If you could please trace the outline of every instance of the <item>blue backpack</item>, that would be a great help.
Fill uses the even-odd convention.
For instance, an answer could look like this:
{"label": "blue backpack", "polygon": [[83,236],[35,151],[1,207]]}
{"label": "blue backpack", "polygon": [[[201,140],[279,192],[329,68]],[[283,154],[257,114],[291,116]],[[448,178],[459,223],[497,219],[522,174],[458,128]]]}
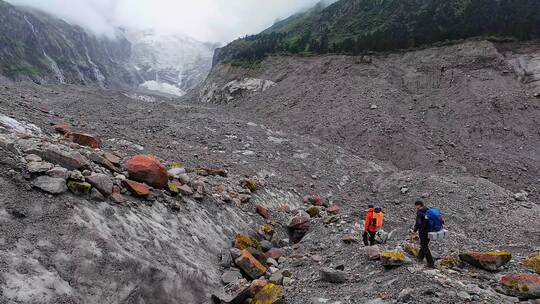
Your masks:
{"label": "blue backpack", "polygon": [[429,208],[425,213],[428,225],[429,232],[437,232],[442,230],[443,228],[442,218],[440,209],[436,208]]}

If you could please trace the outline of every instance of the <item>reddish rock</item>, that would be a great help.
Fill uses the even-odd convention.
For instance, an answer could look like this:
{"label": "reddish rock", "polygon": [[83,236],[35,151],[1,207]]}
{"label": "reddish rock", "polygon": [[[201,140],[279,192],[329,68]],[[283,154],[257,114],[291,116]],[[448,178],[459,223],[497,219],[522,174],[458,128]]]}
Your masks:
{"label": "reddish rock", "polygon": [[261,205],[256,205],[256,212],[264,218],[267,219],[269,218],[269,209]]}
{"label": "reddish rock", "polygon": [[288,226],[289,229],[300,230],[309,230],[310,226],[310,218],[308,214],[306,212],[307,217],[302,215],[298,215],[294,217],[289,221]]}
{"label": "reddish rock", "polygon": [[208,176],[209,175],[214,176],[218,176],[227,177],[228,174],[226,170],[222,168],[200,168],[196,170],[197,174],[204,176]]}
{"label": "reddish rock", "polygon": [[150,188],[146,185],[145,184],[130,180],[125,180],[124,183],[127,188],[137,196],[142,197],[148,197],[150,194]]}
{"label": "reddish rock", "polygon": [[193,191],[191,187],[188,185],[182,185],[178,187],[178,191],[183,195],[187,195],[188,196],[193,195]]}
{"label": "reddish rock", "polygon": [[58,125],[53,125],[52,128],[57,132],[64,135],[65,134],[69,133],[72,131],[72,127],[70,125],[66,124],[56,124]]}
{"label": "reddish rock", "polygon": [[268,269],[260,263],[248,250],[242,250],[240,256],[235,260],[235,264],[241,269],[252,279],[257,279],[265,274]]}
{"label": "reddish rock", "polygon": [[536,299],[540,298],[540,276],[535,274],[510,274],[502,277],[500,282],[504,288],[505,292],[509,295],[523,299]]}
{"label": "reddish rock", "polygon": [[127,161],[126,166],[129,173],[130,180],[131,179],[139,182],[143,182],[156,188],[161,189],[167,186],[168,182],[168,174],[166,169],[161,163],[155,156],[147,155],[137,155]]}
{"label": "reddish rock", "polygon": [[305,204],[309,204],[317,206],[321,206],[322,204],[322,200],[320,196],[315,194],[311,194],[304,197],[304,202]]}
{"label": "reddish rock", "polygon": [[121,158],[116,155],[110,152],[104,152],[103,157],[110,162],[115,165],[118,166],[121,164]]}
{"label": "reddish rock", "polygon": [[340,207],[338,205],[334,204],[333,205],[327,208],[326,210],[328,214],[338,214],[340,211]]}
{"label": "reddish rock", "polygon": [[117,173],[121,173],[121,170],[114,164],[102,156],[97,153],[93,152],[94,153],[91,153],[89,157],[94,163],[98,164],[111,171]]}
{"label": "reddish rock", "polygon": [[66,134],[66,138],[77,144],[90,147],[96,149],[101,147],[101,141],[96,137],[92,135],[84,133],[71,132]]}
{"label": "reddish rock", "polygon": [[511,252],[504,252],[492,251],[490,252],[468,252],[460,254],[459,257],[461,260],[474,266],[482,268],[489,271],[495,271],[499,268],[507,263],[511,260],[512,256]]}
{"label": "reddish rock", "polygon": [[280,211],[286,213],[290,213],[290,206],[285,204],[280,206]]}
{"label": "reddish rock", "polygon": [[283,253],[281,249],[277,248],[271,248],[270,250],[265,253],[265,254],[267,258],[271,258],[275,260],[279,260],[279,258],[283,256]]}

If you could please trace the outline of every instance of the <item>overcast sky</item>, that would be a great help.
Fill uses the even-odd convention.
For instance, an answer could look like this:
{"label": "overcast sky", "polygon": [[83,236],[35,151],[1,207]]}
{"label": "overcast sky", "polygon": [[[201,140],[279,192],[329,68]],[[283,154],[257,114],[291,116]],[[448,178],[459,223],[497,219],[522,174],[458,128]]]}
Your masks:
{"label": "overcast sky", "polygon": [[201,41],[216,42],[227,42],[244,35],[257,33],[271,25],[278,18],[286,17],[298,11],[312,6],[320,0],[6,0],[14,4],[22,4],[40,8],[56,15],[71,23],[76,23],[90,29],[94,32],[102,34],[111,34],[113,26],[123,26],[139,28],[151,28],[163,31],[174,32],[183,32]]}

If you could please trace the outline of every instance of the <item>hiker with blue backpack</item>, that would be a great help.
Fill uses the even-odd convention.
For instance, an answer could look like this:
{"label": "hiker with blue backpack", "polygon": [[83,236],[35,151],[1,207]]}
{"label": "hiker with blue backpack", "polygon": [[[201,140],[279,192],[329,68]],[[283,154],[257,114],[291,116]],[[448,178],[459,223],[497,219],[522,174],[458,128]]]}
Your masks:
{"label": "hiker with blue backpack", "polygon": [[444,221],[443,221],[440,210],[436,208],[427,208],[422,201],[416,201],[415,206],[417,211],[416,222],[414,228],[414,232],[418,232],[419,234],[421,248],[419,252],[418,259],[421,263],[426,258],[428,268],[435,268],[434,261],[429,246],[430,239],[435,240],[444,238],[446,232],[443,228]]}

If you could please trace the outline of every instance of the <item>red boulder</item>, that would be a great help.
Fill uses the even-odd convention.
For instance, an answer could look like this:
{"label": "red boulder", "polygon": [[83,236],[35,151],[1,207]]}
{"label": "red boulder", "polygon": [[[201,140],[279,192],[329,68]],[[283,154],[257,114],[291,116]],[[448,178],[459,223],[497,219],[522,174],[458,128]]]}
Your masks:
{"label": "red boulder", "polygon": [[151,155],[137,155],[127,161],[126,166],[129,173],[130,180],[131,179],[139,182],[143,182],[156,188],[161,189],[165,188],[168,183],[168,174],[166,169],[156,157]]}
{"label": "red boulder", "polygon": [[142,197],[147,197],[150,195],[150,191],[149,187],[142,183],[137,182],[130,180],[125,180],[124,183],[129,190],[134,194],[137,196]]}
{"label": "red boulder", "polygon": [[95,149],[101,147],[101,142],[98,138],[90,134],[82,133],[71,132],[66,134],[66,138],[67,138],[71,141],[80,145],[87,146]]}

